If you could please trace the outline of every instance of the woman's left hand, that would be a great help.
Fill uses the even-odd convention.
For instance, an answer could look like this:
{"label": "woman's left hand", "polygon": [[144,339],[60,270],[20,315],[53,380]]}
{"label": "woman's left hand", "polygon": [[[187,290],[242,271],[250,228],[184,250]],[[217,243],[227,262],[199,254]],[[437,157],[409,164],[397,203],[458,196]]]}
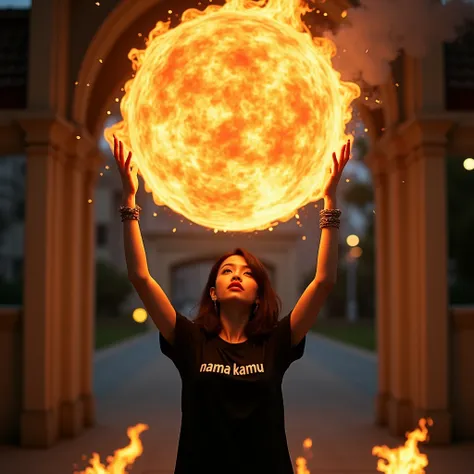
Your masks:
{"label": "woman's left hand", "polygon": [[329,172],[330,176],[323,191],[323,196],[334,197],[336,196],[336,190],[344,169],[346,165],[350,158],[351,143],[349,139],[342,149],[338,160],[335,152],[332,156],[333,162],[333,166],[329,168]]}

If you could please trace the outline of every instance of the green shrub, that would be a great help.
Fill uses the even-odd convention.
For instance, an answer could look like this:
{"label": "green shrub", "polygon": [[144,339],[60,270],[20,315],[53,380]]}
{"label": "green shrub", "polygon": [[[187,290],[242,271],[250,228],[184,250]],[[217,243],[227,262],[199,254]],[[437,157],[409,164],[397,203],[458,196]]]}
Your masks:
{"label": "green shrub", "polygon": [[126,274],[118,270],[114,265],[99,259],[96,263],[96,312],[97,316],[120,317],[120,307],[127,299],[132,292],[133,288]]}

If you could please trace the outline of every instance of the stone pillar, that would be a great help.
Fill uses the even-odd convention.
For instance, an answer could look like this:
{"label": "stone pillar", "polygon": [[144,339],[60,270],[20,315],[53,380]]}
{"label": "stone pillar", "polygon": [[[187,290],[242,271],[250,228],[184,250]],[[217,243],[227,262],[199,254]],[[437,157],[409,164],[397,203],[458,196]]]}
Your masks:
{"label": "stone pillar", "polygon": [[61,183],[63,179],[63,167],[57,145],[67,127],[65,123],[52,117],[32,118],[20,121],[26,133],[26,150],[27,156],[24,287],[23,340],[23,398],[21,416],[21,444],[26,447],[47,447],[53,444],[58,436],[58,412],[60,375],[59,364],[61,357],[59,344],[60,336],[59,322],[62,316],[61,297],[62,293],[61,252],[61,233],[63,225],[61,211]]}
{"label": "stone pillar", "polygon": [[[93,393],[93,368],[95,348],[95,240],[94,193],[96,181],[99,174],[99,168],[103,163],[103,157],[95,148],[83,158],[83,173],[81,179],[82,195],[83,199],[79,203],[80,208],[82,243],[81,241],[82,269],[81,291],[82,297],[80,308],[81,319],[80,336],[81,344],[80,348],[81,352],[80,391],[83,408],[83,426],[88,427],[93,426],[95,422],[95,405]],[[86,140],[84,131],[80,135]],[[93,140],[88,137],[89,142]]]}
{"label": "stone pillar", "polygon": [[[416,164],[417,156],[416,151],[411,150],[406,158],[407,170],[407,180],[409,209],[407,209],[406,222],[407,233],[412,236],[408,244],[407,254],[410,270],[406,276],[408,285],[407,301],[408,305],[408,313],[410,337],[409,343],[410,357],[410,396],[412,407],[418,406],[420,401],[420,390],[421,386],[420,373],[420,352],[419,348],[420,340],[420,300],[419,296],[421,279],[422,277],[420,255],[420,220],[422,212],[421,203],[419,197],[419,185],[420,181]],[[418,421],[414,408],[412,411],[411,430],[418,425]]]}
{"label": "stone pillar", "polygon": [[376,319],[378,366],[378,391],[375,403],[375,412],[376,424],[386,425],[388,421],[388,402],[390,395],[390,315],[389,292],[390,273],[388,257],[390,251],[388,235],[389,231],[389,212],[388,208],[389,198],[386,156],[373,150],[366,158],[366,163],[371,169],[374,183],[375,199],[376,276]]}
{"label": "stone pillar", "polygon": [[65,163],[64,178],[61,201],[63,216],[62,249],[63,288],[62,299],[61,334],[60,340],[61,348],[61,393],[60,416],[60,434],[64,437],[73,437],[80,433],[83,427],[83,408],[81,394],[82,339],[81,335],[83,323],[82,307],[85,292],[84,281],[91,285],[91,281],[83,275],[84,250],[83,239],[87,232],[83,227],[82,210],[87,199],[83,184],[84,169],[82,159],[84,149],[88,144],[72,129],[70,134],[64,137],[64,153],[67,157]]}
{"label": "stone pillar", "polygon": [[418,254],[418,258],[410,264],[417,275],[416,300],[412,302],[412,316],[417,313],[416,327],[418,340],[412,345],[418,349],[416,362],[411,368],[416,372],[411,377],[419,381],[413,400],[414,406],[413,424],[421,417],[431,417],[435,424],[430,430],[430,442],[436,444],[451,443],[452,422],[449,407],[449,321],[448,306],[446,184],[445,168],[446,150],[446,135],[453,124],[448,120],[418,120],[407,125],[403,131],[404,140],[413,151],[409,171],[408,179],[413,180],[412,189],[412,197],[419,203],[410,212],[418,214],[410,219],[412,223],[418,222],[411,235],[411,242],[414,247],[412,255]]}
{"label": "stone pillar", "polygon": [[64,159],[58,145],[70,129],[64,121],[57,119],[56,114],[64,116],[67,109],[68,63],[69,0],[34,0],[29,23],[30,50],[29,59],[28,108],[40,114],[26,113],[20,122],[26,133],[27,165],[24,283],[24,317],[23,332],[24,356],[23,379],[24,383],[21,422],[21,444],[26,447],[47,447],[53,444],[59,435],[59,425],[61,340],[60,325],[64,317],[62,301],[63,292],[62,253],[62,200],[61,187],[63,183]]}
{"label": "stone pillar", "polygon": [[389,292],[390,334],[391,343],[390,352],[390,383],[391,391],[388,403],[388,423],[390,432],[395,435],[402,436],[412,428],[412,408],[410,400],[410,374],[411,370],[410,353],[410,325],[408,307],[408,275],[410,270],[407,253],[408,249],[408,242],[411,235],[407,226],[407,216],[410,211],[409,207],[406,165],[406,153],[401,144],[396,138],[391,138],[389,145],[389,163],[388,182],[389,204],[388,208],[389,220],[389,251],[387,258],[389,262],[390,276]]}

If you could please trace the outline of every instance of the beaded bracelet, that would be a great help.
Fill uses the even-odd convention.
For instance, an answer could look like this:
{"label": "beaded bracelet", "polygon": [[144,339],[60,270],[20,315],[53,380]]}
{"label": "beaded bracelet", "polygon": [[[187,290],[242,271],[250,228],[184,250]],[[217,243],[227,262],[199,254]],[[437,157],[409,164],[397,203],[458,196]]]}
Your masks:
{"label": "beaded bracelet", "polygon": [[339,229],[340,225],[340,220],[336,218],[321,218],[320,221],[320,229],[327,228],[335,228]]}
{"label": "beaded bracelet", "polygon": [[320,229],[327,228],[335,228],[339,229],[340,225],[340,221],[341,211],[338,209],[322,209],[320,212]]}
{"label": "beaded bracelet", "polygon": [[341,215],[341,210],[339,209],[321,209],[319,213],[321,218],[324,217],[332,217],[339,218]]}
{"label": "beaded bracelet", "polygon": [[125,206],[121,206],[119,210],[120,212],[122,223],[126,220],[135,220],[139,221],[140,211],[142,210],[140,206],[139,207],[138,205],[133,208],[132,208]]}

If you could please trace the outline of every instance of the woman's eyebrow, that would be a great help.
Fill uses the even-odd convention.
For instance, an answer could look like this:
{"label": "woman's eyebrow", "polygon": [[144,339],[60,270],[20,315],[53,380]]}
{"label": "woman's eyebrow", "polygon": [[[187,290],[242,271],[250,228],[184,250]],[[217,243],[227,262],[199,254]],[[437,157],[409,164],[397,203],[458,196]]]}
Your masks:
{"label": "woman's eyebrow", "polygon": [[[230,263],[226,263],[228,264],[223,265],[222,269],[227,266],[231,266],[234,267],[237,265]],[[244,265],[241,267],[246,268],[250,269],[251,268],[247,265]]]}

